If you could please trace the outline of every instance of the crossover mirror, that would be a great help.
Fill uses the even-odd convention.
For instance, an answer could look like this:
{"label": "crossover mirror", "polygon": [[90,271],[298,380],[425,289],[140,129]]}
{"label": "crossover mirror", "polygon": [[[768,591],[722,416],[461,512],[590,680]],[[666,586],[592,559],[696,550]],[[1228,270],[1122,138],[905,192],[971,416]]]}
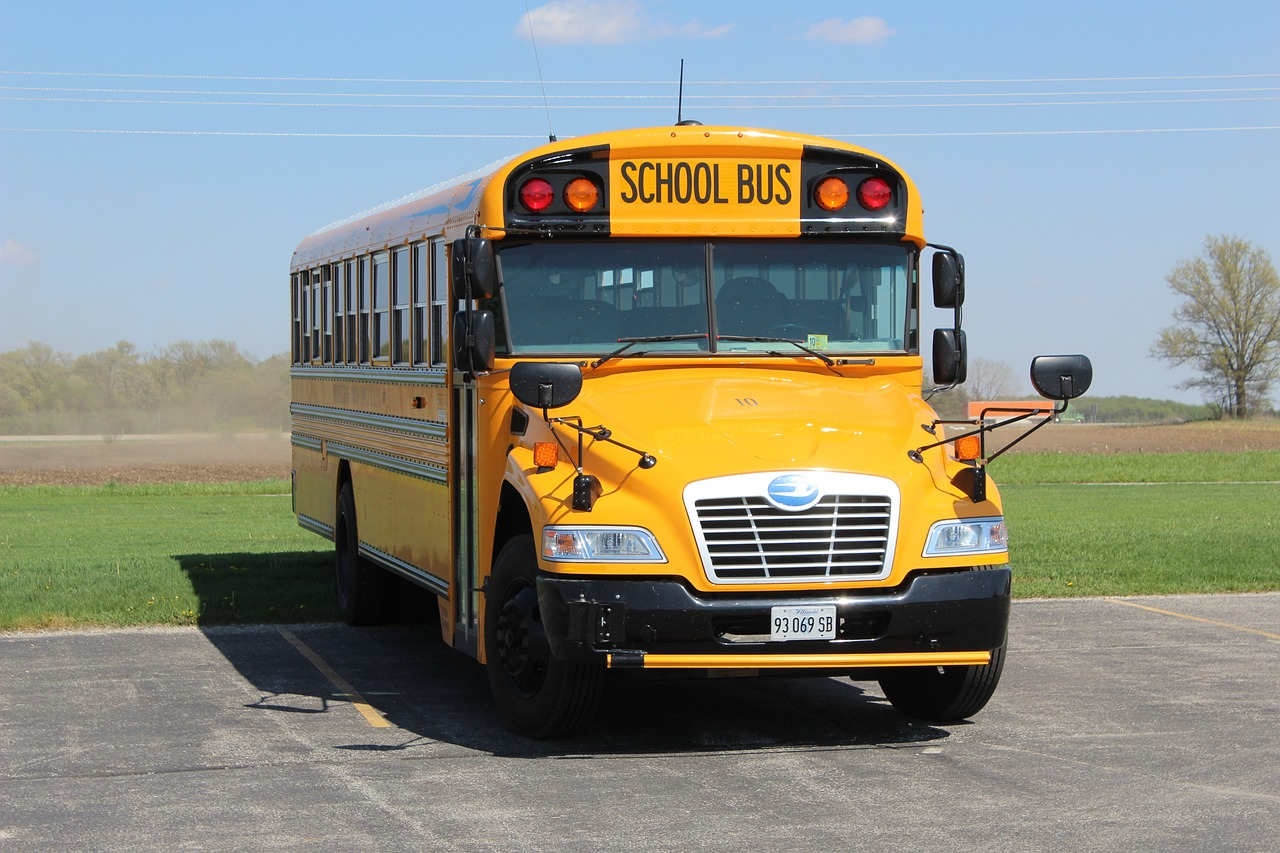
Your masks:
{"label": "crossover mirror", "polygon": [[1030,370],[1030,377],[1036,391],[1044,397],[1055,400],[1064,401],[1076,398],[1084,394],[1091,384],[1093,373],[1090,360],[1085,355],[1055,355],[1053,356],[1039,356],[1033,359]]}

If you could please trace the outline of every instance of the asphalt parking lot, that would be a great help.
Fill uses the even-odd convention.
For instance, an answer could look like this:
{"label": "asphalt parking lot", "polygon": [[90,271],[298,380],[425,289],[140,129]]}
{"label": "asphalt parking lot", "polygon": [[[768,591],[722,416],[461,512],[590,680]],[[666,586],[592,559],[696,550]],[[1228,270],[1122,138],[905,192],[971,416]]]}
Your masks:
{"label": "asphalt parking lot", "polygon": [[1275,850],[1280,821],[1280,594],[1016,602],[1004,680],[989,706],[968,723],[940,728],[906,721],[892,711],[873,684],[837,679],[724,679],[661,683],[613,682],[594,731],[570,742],[532,743],[505,732],[492,705],[482,667],[441,644],[435,627],[409,625],[357,630],[338,625],[3,635],[0,645],[0,850],[524,850],[885,850]]}

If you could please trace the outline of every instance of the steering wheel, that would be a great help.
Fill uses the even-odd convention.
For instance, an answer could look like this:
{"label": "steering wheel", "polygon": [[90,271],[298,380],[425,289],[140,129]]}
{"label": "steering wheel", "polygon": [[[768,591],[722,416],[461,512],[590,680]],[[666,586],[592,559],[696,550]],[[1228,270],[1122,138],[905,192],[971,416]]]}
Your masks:
{"label": "steering wheel", "polygon": [[807,339],[807,330],[801,325],[794,323],[784,323],[766,328],[763,336],[770,337],[783,338],[789,340],[803,341]]}

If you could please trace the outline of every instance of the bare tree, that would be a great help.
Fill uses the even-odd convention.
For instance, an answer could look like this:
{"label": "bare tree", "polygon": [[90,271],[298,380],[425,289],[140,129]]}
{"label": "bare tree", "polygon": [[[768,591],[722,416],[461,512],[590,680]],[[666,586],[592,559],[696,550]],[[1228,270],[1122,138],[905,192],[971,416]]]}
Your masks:
{"label": "bare tree", "polygon": [[1008,399],[1018,394],[1014,370],[1005,362],[983,358],[973,358],[969,364],[965,384],[969,399],[977,401],[987,401]]}
{"label": "bare tree", "polygon": [[1174,312],[1175,325],[1164,328],[1150,350],[1152,356],[1176,365],[1191,365],[1199,375],[1180,383],[1179,387],[1199,389],[1238,419],[1246,416],[1267,398],[1272,384],[1280,375],[1280,280],[1267,252],[1233,236],[1206,237],[1203,257],[1179,263],[1165,280],[1185,300]]}

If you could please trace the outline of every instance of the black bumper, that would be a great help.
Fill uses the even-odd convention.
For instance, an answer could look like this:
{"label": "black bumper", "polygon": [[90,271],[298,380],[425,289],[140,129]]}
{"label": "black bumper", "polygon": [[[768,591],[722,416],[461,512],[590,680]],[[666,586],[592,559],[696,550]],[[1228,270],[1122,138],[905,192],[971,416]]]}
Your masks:
{"label": "black bumper", "polygon": [[[699,593],[674,580],[571,579],[542,573],[538,579],[539,606],[551,649],[555,656],[585,661],[607,656],[612,666],[641,665],[644,655],[780,655],[779,666],[787,666],[780,658],[799,655],[833,655],[845,660],[851,655],[988,652],[1004,645],[1010,606],[1010,569],[1005,566],[913,576],[896,589],[797,593]],[[781,605],[815,605],[835,604],[839,626],[834,640],[783,642],[769,642],[771,607]]]}

